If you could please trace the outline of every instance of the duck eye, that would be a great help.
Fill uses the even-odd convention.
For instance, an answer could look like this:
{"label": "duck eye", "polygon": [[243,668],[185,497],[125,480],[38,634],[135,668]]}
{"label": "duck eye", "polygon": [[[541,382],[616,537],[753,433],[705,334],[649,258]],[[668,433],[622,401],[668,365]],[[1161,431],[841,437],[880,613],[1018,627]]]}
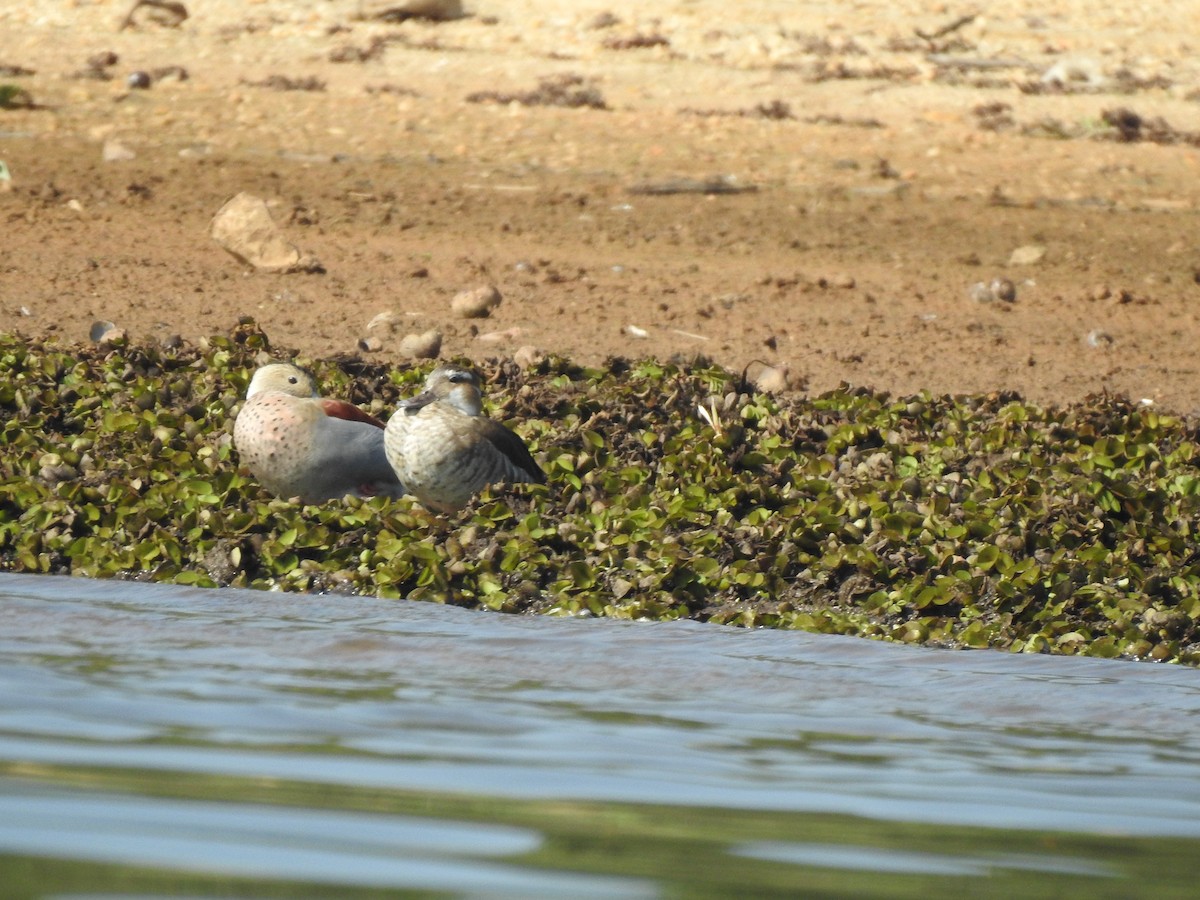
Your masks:
{"label": "duck eye", "polygon": [[298,382],[298,378],[293,375],[288,377],[288,380],[290,384],[297,384]]}

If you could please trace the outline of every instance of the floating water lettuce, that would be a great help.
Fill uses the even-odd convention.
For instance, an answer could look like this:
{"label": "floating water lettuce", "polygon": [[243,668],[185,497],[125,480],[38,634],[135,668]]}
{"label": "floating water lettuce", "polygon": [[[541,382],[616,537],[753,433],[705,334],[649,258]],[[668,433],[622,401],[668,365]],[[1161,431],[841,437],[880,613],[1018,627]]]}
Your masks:
{"label": "floating water lettuce", "polygon": [[[229,336],[171,348],[120,340],[105,348],[56,345],[0,334],[0,568],[14,571],[414,598],[503,611],[705,621],[858,635],[906,642],[1200,663],[1200,576],[1195,533],[1200,503],[1195,424],[1111,397],[1096,397],[1063,409],[1039,409],[1014,395],[894,397],[849,386],[818,397],[764,396],[721,368],[617,360],[595,369],[552,358],[526,371],[507,361],[483,364],[491,414],[512,424],[540,460],[550,483],[488,489],[458,515],[435,517],[410,499],[355,501],[304,507],[269,497],[239,468],[229,437],[232,418],[269,341],[247,320]],[[343,358],[309,361],[325,389],[385,417],[426,373]]]}

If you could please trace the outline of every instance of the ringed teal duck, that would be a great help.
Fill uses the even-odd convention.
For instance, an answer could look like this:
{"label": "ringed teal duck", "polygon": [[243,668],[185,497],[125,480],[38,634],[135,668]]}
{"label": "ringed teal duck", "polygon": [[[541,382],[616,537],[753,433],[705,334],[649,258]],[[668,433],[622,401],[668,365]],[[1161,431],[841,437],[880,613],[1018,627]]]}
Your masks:
{"label": "ringed teal duck", "polygon": [[399,498],[405,491],[388,461],[384,449],[384,423],[348,402],[318,397],[313,378],[305,370],[288,363],[274,363],[258,368],[249,384],[246,402],[235,420],[234,443],[243,463],[268,491],[283,498],[299,497],[303,503],[317,503],[350,495],[365,497],[381,494]]}
{"label": "ringed teal duck", "polygon": [[386,455],[399,479],[425,507],[442,512],[453,512],[463,507],[474,494],[489,484],[522,482],[545,483],[545,476],[522,440],[506,426],[483,415],[480,377],[473,371],[445,365],[430,373],[420,394],[401,402],[387,424],[385,438]]}

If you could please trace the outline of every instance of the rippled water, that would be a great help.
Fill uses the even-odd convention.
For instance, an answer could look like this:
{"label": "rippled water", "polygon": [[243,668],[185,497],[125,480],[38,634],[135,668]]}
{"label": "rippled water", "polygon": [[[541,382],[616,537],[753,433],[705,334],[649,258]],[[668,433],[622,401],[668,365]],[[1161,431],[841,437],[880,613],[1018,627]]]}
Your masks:
{"label": "rippled water", "polygon": [[353,896],[379,889],[522,896],[652,896],[668,893],[988,893],[1188,896],[1200,840],[1200,671],[1147,664],[902,647],[846,638],[696,625],[510,617],[417,603],[0,575],[0,879],[8,896],[148,894]]}

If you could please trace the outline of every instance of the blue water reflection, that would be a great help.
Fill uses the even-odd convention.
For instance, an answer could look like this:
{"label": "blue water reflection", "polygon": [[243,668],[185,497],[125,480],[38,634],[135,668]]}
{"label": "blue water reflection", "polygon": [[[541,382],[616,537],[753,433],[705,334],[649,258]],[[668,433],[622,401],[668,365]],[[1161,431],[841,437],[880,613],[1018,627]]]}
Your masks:
{"label": "blue water reflection", "polygon": [[[1200,836],[1200,672],[1184,668],[1108,661],[910,648],[846,638],[707,626],[513,617],[373,598],[294,595],[0,575],[0,762],[185,772],[530,799],[546,798],[843,814],[902,821],[1132,835]],[[29,798],[6,786],[0,814]],[[17,839],[0,831],[0,845],[17,853]],[[177,802],[166,815],[201,815]],[[146,800],[123,810],[136,823]]]}

